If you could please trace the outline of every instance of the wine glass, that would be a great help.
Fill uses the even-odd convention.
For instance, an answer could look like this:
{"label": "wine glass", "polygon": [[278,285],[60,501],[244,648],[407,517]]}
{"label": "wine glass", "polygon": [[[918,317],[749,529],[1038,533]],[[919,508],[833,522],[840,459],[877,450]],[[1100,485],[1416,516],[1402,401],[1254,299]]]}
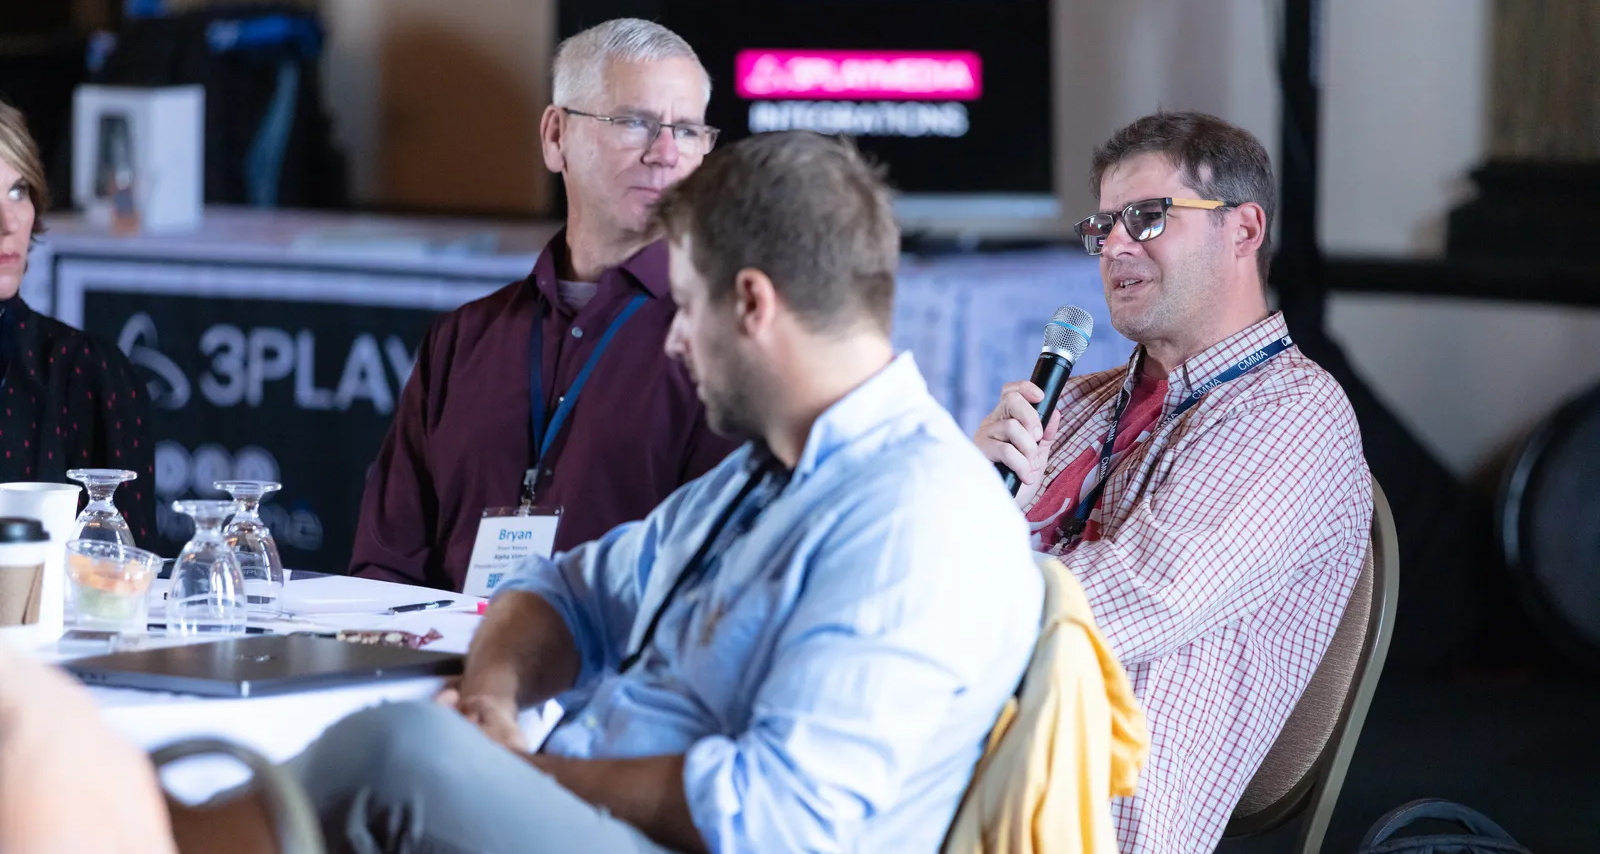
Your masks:
{"label": "wine glass", "polygon": [[281,484],[268,481],[233,480],[214,482],[214,488],[225,491],[238,502],[238,510],[223,532],[224,539],[233,550],[239,563],[249,604],[256,613],[270,616],[282,613],[279,601],[285,582],[283,565],[270,529],[261,519],[258,512],[260,503],[266,496],[281,489]]}
{"label": "wine glass", "polygon": [[222,531],[224,522],[238,510],[238,503],[231,500],[179,500],[172,504],[173,511],[192,517],[195,523],[195,533],[174,562],[167,605],[167,630],[170,635],[244,635],[247,621],[247,600],[238,559],[225,540]]}
{"label": "wine glass", "polygon": [[134,471],[115,469],[74,469],[66,472],[67,477],[83,484],[90,500],[77,517],[71,539],[107,541],[127,546],[136,546],[129,526],[112,501],[112,496],[121,483],[136,479],[137,475]]}

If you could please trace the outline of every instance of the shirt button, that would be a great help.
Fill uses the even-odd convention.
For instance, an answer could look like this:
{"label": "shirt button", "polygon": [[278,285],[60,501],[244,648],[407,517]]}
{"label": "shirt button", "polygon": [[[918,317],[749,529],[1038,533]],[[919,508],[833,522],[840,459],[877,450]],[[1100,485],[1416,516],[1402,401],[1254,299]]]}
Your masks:
{"label": "shirt button", "polygon": [[592,713],[586,713],[582,719],[583,725],[588,728],[593,729],[598,728],[598,719],[596,715]]}
{"label": "shirt button", "polygon": [[546,468],[544,471],[544,476],[549,477],[553,475],[553,472],[551,468]]}
{"label": "shirt button", "polygon": [[580,326],[574,326],[571,331],[571,335],[575,338],[582,338],[584,333]]}

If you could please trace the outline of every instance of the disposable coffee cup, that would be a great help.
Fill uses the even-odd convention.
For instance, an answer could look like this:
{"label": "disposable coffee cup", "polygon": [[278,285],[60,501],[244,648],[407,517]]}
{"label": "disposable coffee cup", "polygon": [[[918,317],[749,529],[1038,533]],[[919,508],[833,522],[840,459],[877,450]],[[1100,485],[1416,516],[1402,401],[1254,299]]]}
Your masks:
{"label": "disposable coffee cup", "polygon": [[46,561],[50,544],[49,536],[39,520],[20,517],[0,517],[0,627],[30,626],[39,623]]}

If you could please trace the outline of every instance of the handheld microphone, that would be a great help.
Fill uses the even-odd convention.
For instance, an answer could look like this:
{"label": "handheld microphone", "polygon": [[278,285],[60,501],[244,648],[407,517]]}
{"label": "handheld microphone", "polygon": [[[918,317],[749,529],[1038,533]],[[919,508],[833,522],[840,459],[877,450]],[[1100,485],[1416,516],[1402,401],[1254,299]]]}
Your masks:
{"label": "handheld microphone", "polygon": [[[1050,414],[1054,408],[1077,360],[1087,349],[1093,329],[1093,318],[1084,310],[1075,306],[1063,306],[1058,308],[1045,328],[1043,345],[1031,379],[1043,392],[1043,398],[1035,407],[1042,425],[1048,425]],[[1003,464],[995,464],[1011,494],[1016,496],[1021,486],[1021,478]]]}

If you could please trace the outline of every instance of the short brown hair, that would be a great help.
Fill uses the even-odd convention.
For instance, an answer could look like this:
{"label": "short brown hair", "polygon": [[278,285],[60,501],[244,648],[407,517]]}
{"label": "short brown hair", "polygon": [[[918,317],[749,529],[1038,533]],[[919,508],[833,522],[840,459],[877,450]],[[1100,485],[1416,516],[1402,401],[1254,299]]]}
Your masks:
{"label": "short brown hair", "polygon": [[663,195],[656,208],[656,219],[672,240],[691,234],[691,260],[706,280],[713,300],[729,294],[738,270],[755,267],[770,277],[786,303],[816,332],[851,328],[866,320],[885,333],[889,332],[900,243],[889,190],[880,168],[869,162],[849,140],[806,131],[759,134],[713,152],[697,170]]}
{"label": "short brown hair", "polygon": [[27,183],[29,196],[34,208],[33,235],[43,233],[42,215],[49,207],[49,198],[43,163],[36,144],[28,130],[25,118],[21,111],[0,100],[0,158],[18,172]]}
{"label": "short brown hair", "polygon": [[1185,183],[1205,198],[1237,203],[1254,202],[1263,208],[1266,228],[1256,259],[1262,287],[1267,284],[1271,257],[1271,229],[1276,207],[1276,190],[1270,159],[1264,147],[1252,134],[1215,116],[1199,112],[1162,112],[1143,117],[1120,129],[1094,151],[1090,180],[1090,192],[1099,197],[1103,175],[1115,166],[1135,156],[1152,153],[1165,155],[1179,172]]}

